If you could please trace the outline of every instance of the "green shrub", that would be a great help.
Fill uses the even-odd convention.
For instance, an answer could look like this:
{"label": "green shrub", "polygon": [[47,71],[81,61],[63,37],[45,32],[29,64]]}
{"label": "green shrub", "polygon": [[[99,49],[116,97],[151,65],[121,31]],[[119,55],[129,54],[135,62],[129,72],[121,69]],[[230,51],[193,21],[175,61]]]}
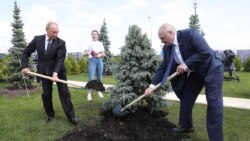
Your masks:
{"label": "green shrub", "polygon": [[234,59],[234,63],[236,68],[236,71],[241,71],[242,63],[241,65],[241,60],[240,56],[237,55]]}
{"label": "green shrub", "polygon": [[79,65],[78,64],[76,60],[73,55],[68,55],[70,56],[67,56],[65,61],[65,65],[67,72],[67,74],[71,74],[70,75],[74,74],[78,74],[80,71]]}
{"label": "green shrub", "polygon": [[250,58],[249,56],[246,60],[245,64],[244,71],[249,72],[250,72]]}
{"label": "green shrub", "polygon": [[2,79],[6,78],[8,74],[7,67],[7,62],[9,58],[9,56],[7,55],[5,56],[4,56],[0,62],[0,79]]}
{"label": "green shrub", "polygon": [[85,57],[84,57],[80,58],[80,60],[78,62],[79,68],[81,73],[86,73],[88,70],[88,59]]}

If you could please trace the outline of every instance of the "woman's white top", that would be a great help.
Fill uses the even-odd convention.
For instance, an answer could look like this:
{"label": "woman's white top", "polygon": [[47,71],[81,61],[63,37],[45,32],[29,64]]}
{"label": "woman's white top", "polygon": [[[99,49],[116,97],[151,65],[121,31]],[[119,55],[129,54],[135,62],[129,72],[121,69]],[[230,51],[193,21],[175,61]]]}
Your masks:
{"label": "woman's white top", "polygon": [[90,44],[88,46],[88,55],[89,53],[88,58],[92,58],[93,56],[91,54],[92,51],[97,52],[95,53],[104,52],[104,47],[102,42],[98,41],[94,41],[90,42]]}

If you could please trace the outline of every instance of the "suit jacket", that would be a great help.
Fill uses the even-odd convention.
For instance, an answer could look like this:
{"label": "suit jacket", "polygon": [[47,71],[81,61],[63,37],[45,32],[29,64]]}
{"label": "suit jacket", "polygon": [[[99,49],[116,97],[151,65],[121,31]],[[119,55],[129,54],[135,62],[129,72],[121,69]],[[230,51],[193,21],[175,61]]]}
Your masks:
{"label": "suit jacket", "polygon": [[[217,68],[218,66],[223,65],[222,59],[221,58],[218,52],[214,52],[208,45],[204,38],[203,37],[197,30],[191,29],[184,29],[186,30],[181,30],[177,31],[177,39],[179,46],[180,52],[182,56],[183,60],[189,69],[195,71],[191,73],[193,73],[198,76],[202,78],[203,78],[204,81],[209,82],[211,81],[214,75],[213,74],[213,70]],[[152,84],[156,85],[161,82],[162,79],[165,71],[168,66],[168,62],[170,54],[170,48],[166,46],[163,47],[164,58],[162,63],[160,66],[157,70],[153,79]],[[186,82],[187,78],[187,73],[185,73],[172,79],[171,82],[173,89],[177,95],[181,95],[183,88]],[[174,61],[172,67],[171,65],[171,69],[170,74],[171,74],[176,71],[177,66],[178,64]]]}
{"label": "suit jacket", "polygon": [[34,38],[28,45],[24,50],[22,55],[21,62],[21,68],[28,68],[28,62],[29,58],[33,52],[37,51],[38,58],[37,71],[37,72],[41,74],[52,75],[53,72],[57,72],[59,74],[63,71],[65,71],[64,62],[66,54],[66,50],[65,41],[57,37],[56,39],[53,39],[51,44],[47,51],[47,53],[45,53],[45,36],[47,35],[42,35],[38,36],[35,36]]}

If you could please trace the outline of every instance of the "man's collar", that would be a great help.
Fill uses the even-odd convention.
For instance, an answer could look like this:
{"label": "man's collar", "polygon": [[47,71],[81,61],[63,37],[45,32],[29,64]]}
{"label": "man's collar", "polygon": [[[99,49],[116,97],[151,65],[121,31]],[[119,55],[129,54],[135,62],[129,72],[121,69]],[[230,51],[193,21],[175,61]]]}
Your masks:
{"label": "man's collar", "polygon": [[45,37],[46,41],[50,38],[48,37],[46,33]]}
{"label": "man's collar", "polygon": [[173,43],[174,45],[178,45],[177,36],[177,32],[176,32]]}

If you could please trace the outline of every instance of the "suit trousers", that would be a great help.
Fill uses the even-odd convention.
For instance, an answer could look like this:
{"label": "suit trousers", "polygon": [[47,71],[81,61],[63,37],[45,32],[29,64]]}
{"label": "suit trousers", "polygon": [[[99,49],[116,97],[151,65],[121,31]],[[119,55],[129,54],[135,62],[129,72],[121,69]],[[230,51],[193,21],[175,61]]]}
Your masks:
{"label": "suit trousers", "polygon": [[193,127],[192,114],[192,110],[195,102],[200,92],[205,85],[205,90],[207,102],[207,114],[206,121],[209,139],[209,141],[223,141],[223,107],[222,86],[224,71],[224,69],[222,65],[212,71],[209,77],[213,77],[212,78],[210,82],[205,82],[204,79],[195,72],[192,72],[189,77],[188,77],[183,90],[183,93],[180,99],[180,108],[179,121],[179,125],[185,128],[189,128]]}
{"label": "suit trousers", "polygon": [[[57,82],[57,86],[60,100],[61,104],[66,115],[69,121],[70,120],[73,118],[75,118],[75,115],[73,105],[71,101],[71,98],[70,93],[68,89],[68,86],[65,84]],[[53,82],[50,80],[46,79],[42,79],[42,84],[43,90],[42,99],[45,111],[48,117],[49,116],[54,116],[54,112],[52,98],[52,88]],[[66,76],[66,72],[64,72],[58,74],[58,77],[63,80],[67,80]]]}

